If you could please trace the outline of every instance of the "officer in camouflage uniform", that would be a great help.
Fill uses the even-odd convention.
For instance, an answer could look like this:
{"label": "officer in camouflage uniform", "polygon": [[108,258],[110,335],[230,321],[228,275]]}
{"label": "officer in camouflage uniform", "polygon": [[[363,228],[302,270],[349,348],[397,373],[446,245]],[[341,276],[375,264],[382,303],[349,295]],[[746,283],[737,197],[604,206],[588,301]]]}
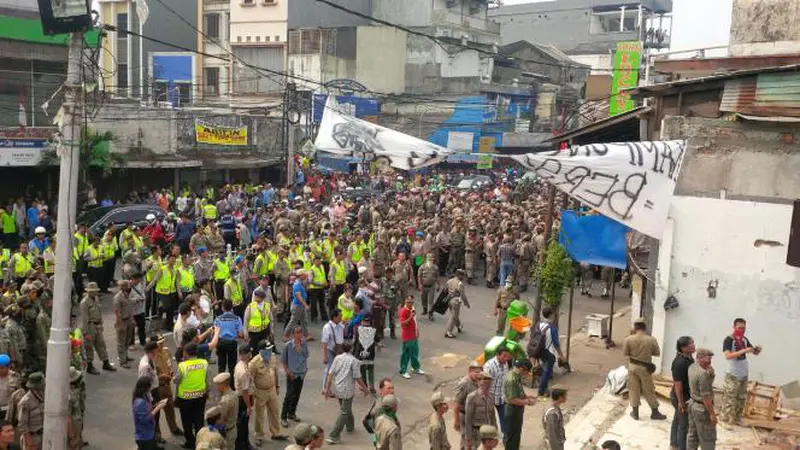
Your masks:
{"label": "officer in camouflage uniform", "polygon": [[436,287],[439,274],[439,268],[435,262],[435,254],[431,252],[427,255],[426,260],[418,269],[417,283],[420,290],[423,308],[423,315],[428,315],[430,320],[433,321],[433,305],[435,301]]}
{"label": "officer in camouflage uniform", "polygon": [[20,324],[21,318],[21,312],[19,306],[12,304],[5,308],[5,314],[8,316],[5,327],[11,343],[11,353],[12,361],[16,370],[23,371],[26,366],[26,358],[28,350],[27,338],[23,328]]}
{"label": "officer in camouflage uniform", "polygon": [[37,360],[37,367],[43,370],[46,366],[47,348],[47,342],[49,339],[51,324],[50,312],[52,311],[52,298],[48,295],[43,295],[40,300],[41,306],[35,321],[36,336],[33,345],[36,349],[34,353]]}
{"label": "officer in camouflage uniform", "polygon": [[466,277],[466,272],[462,269],[456,269],[456,275],[447,281],[446,286],[448,293],[448,302],[451,315],[446,328],[445,338],[456,338],[452,331],[455,327],[460,334],[462,330],[460,319],[460,308],[463,303],[467,308],[471,308],[467,298],[464,286],[464,281]]}
{"label": "officer in camouflage uniform", "polygon": [[38,296],[38,292],[32,283],[22,289],[21,295],[17,302],[20,308],[20,324],[25,334],[27,343],[26,347],[28,352],[25,356],[25,363],[27,368],[32,371],[44,370],[39,366],[41,359],[40,350],[41,346],[36,342],[37,338],[36,319],[38,315],[38,309],[36,302]]}
{"label": "officer in camouflage uniform", "polygon": [[[399,289],[398,284],[395,280],[394,275],[394,270],[391,266],[385,269],[385,276],[381,283],[381,296],[387,310],[391,339],[396,339],[395,325],[398,308],[400,304]],[[377,334],[382,338],[383,334],[385,314],[382,310],[381,313],[384,317],[373,317],[373,321],[377,330]],[[375,316],[376,312],[373,304],[373,316]]]}
{"label": "officer in camouflage uniform", "polygon": [[287,285],[289,287],[289,278],[293,268],[287,264],[286,259],[288,255],[288,249],[284,246],[280,246],[279,251],[279,256],[274,265],[273,270],[273,276],[275,281],[274,288],[274,297],[276,301],[276,317],[283,315],[288,318],[289,304],[291,303],[288,299]]}
{"label": "officer in camouflage uniform", "polygon": [[486,271],[485,275],[486,283],[486,287],[489,288],[495,287],[494,281],[498,273],[498,268],[497,251],[498,247],[494,235],[490,234],[487,241],[484,244],[484,252],[486,256]]}
{"label": "officer in camouflage uniform", "polygon": [[516,278],[520,284],[520,292],[526,292],[527,290],[529,281],[531,277],[531,269],[536,255],[535,252],[535,247],[531,241],[531,235],[524,235],[517,246],[517,252],[518,262],[516,266]]}
{"label": "officer in camouflage uniform", "polygon": [[84,444],[83,437],[83,418],[85,410],[84,400],[85,401],[83,390],[81,390],[82,372],[71,366],[69,372],[70,380],[69,409],[68,446],[69,450],[78,450],[82,448]]}
{"label": "officer in camouflage uniform", "polygon": [[384,272],[391,261],[391,255],[386,246],[386,243],[380,239],[376,241],[376,247],[372,254],[373,272],[375,278],[379,278],[383,277]]}
{"label": "officer in camouflage uniform", "polygon": [[116,318],[115,322],[115,326],[117,341],[117,349],[120,366],[124,368],[130,368],[129,362],[133,359],[128,357],[128,342],[133,340],[134,330],[134,320],[133,318],[134,300],[130,298],[131,284],[129,280],[121,280],[118,284],[119,290],[112,300]]}
{"label": "officer in camouflage uniform", "polygon": [[506,318],[506,311],[512,301],[519,298],[519,293],[514,285],[514,276],[508,276],[505,281],[505,285],[497,290],[497,294],[494,308],[494,314],[496,317],[496,335],[501,336],[505,334]]}
{"label": "officer in camouflage uniform", "polygon": [[392,263],[392,267],[394,271],[394,278],[397,284],[399,298],[405,299],[408,293],[409,283],[413,281],[413,270],[404,253],[399,253],[397,256],[397,260]]}
{"label": "officer in camouflage uniform", "polygon": [[689,423],[687,441],[687,449],[694,450],[700,449],[705,450],[714,450],[717,437],[716,428],[717,418],[715,413],[713,385],[714,373],[711,363],[713,352],[707,349],[702,348],[697,350],[696,361],[689,367],[688,377],[691,399],[689,405]]}
{"label": "officer in camouflage uniform", "polygon": [[476,264],[481,248],[481,242],[475,227],[469,227],[468,234],[465,240],[464,264],[466,273],[466,279],[468,284],[473,284],[474,274]]}
{"label": "officer in camouflage uniform", "polygon": [[450,249],[447,273],[455,273],[455,270],[462,269],[464,265],[465,247],[465,236],[460,223],[456,223],[450,237],[451,247]]}
{"label": "officer in camouflage uniform", "polygon": [[103,334],[103,327],[101,305],[99,297],[99,288],[96,282],[89,282],[86,287],[84,296],[80,303],[81,319],[81,328],[84,334],[84,342],[86,350],[87,366],[87,372],[94,375],[100,374],[93,364],[95,350],[100,358],[103,362],[102,370],[113,371],[118,370],[110,364]]}

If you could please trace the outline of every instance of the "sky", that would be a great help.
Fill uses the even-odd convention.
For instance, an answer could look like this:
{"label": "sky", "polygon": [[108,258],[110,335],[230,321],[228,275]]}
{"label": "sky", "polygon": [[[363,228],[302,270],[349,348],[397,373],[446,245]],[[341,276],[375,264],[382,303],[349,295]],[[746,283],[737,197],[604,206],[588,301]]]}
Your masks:
{"label": "sky", "polygon": [[[729,33],[733,0],[673,0],[673,14],[671,50],[680,50],[702,48],[724,45],[729,45]],[[530,0],[503,0],[506,5],[537,2]],[[716,20],[708,20],[712,17]]]}

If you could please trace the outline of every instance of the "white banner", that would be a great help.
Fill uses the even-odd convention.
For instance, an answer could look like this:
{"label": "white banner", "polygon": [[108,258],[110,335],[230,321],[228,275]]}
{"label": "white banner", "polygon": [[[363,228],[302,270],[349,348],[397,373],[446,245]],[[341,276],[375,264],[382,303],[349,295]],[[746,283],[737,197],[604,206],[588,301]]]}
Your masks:
{"label": "white banner", "polygon": [[363,158],[368,161],[383,159],[397,169],[406,170],[424,167],[443,162],[446,156],[452,152],[447,149],[426,141],[356,118],[341,114],[334,95],[329,95],[326,103],[315,144],[317,150],[345,156]]}
{"label": "white banner", "polygon": [[685,141],[659,141],[655,142],[633,142],[583,145],[553,152],[519,155],[512,158],[536,172],[540,179],[555,186],[587,206],[642,233],[658,239],[661,237],[686,147]]}
{"label": "white banner", "polygon": [[453,151],[464,153],[472,153],[474,138],[474,133],[470,132],[454,131],[448,131],[448,139],[447,148]]}

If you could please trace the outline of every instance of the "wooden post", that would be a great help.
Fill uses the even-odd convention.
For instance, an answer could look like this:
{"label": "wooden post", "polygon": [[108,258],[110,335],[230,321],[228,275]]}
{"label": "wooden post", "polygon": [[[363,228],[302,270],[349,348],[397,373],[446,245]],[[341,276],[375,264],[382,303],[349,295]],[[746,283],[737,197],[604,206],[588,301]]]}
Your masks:
{"label": "wooden post", "polygon": [[574,294],[574,279],[570,286],[568,315],[567,334],[566,350],[565,357],[568,364],[570,357],[570,352],[572,329],[573,308]]}
{"label": "wooden post", "polygon": [[[554,217],[554,206],[556,190],[554,185],[550,184],[548,190],[548,205],[545,222],[544,248],[540,255],[539,262],[540,266],[544,263],[548,246],[551,238]],[[537,289],[536,305],[533,314],[533,323],[540,321],[543,298],[540,289]]]}
{"label": "wooden post", "polygon": [[616,283],[615,281],[616,269],[612,269],[611,282],[612,280],[611,291],[611,298],[610,307],[609,324],[608,335],[606,341],[606,349],[611,348],[616,346],[613,340],[613,324],[615,309],[615,289]]}

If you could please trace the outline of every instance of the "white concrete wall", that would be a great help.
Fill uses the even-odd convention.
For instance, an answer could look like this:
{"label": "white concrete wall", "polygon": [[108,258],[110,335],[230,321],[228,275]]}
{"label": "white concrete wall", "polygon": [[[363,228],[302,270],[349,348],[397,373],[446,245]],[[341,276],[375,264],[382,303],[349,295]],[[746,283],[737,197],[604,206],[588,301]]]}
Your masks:
{"label": "white concrete wall", "polygon": [[[707,347],[717,353],[713,362],[717,370],[716,384],[721,384],[727,363],[722,355],[722,341],[731,331],[734,318],[743,316],[748,322],[747,335],[753,343],[764,346],[763,354],[750,357],[750,379],[777,385],[800,379],[800,365],[796,363],[800,350],[800,342],[795,338],[800,322],[800,270],[785,264],[792,211],[791,204],[767,203],[682,196],[674,196],[670,211],[668,224],[661,242],[654,309],[653,332],[661,344],[663,356],[659,366],[666,374],[676,353],[675,343],[682,334],[692,336],[698,347]],[[680,303],[679,309],[665,311],[662,306],[669,295],[674,295]],[[707,289],[710,281],[718,281],[716,298],[708,298]],[[778,244],[764,244],[760,241],[773,241]]]}
{"label": "white concrete wall", "polygon": [[302,78],[315,81],[316,83],[299,79],[295,80],[298,86],[307,89],[314,90],[318,90],[320,87],[318,83],[324,83],[331,80],[342,78],[363,80],[355,76],[355,61],[338,58],[332,55],[310,54],[296,54],[288,56],[288,67],[291,72]]}
{"label": "white concrete wall", "polygon": [[591,67],[590,75],[603,74],[612,74],[613,58],[611,54],[595,54],[593,55],[569,55],[570,59],[578,63],[588,65]]}
{"label": "white concrete wall", "polygon": [[372,0],[372,16],[376,18],[391,22],[399,25],[408,26],[429,26],[432,20],[433,4],[433,0]]}
{"label": "white concrete wall", "polygon": [[407,36],[406,32],[390,27],[379,27],[363,26],[357,28],[356,75],[356,79],[374,91],[385,93],[403,93],[405,89],[405,69],[407,50]]}
{"label": "white concrete wall", "polygon": [[274,4],[266,5],[260,0],[254,0],[253,4],[246,6],[239,0],[232,0],[230,10],[230,41],[232,45],[249,43],[246,37],[250,36],[249,44],[256,44],[256,36],[260,37],[260,45],[266,42],[273,43],[278,36],[278,42],[287,42],[288,0],[279,0]]}

